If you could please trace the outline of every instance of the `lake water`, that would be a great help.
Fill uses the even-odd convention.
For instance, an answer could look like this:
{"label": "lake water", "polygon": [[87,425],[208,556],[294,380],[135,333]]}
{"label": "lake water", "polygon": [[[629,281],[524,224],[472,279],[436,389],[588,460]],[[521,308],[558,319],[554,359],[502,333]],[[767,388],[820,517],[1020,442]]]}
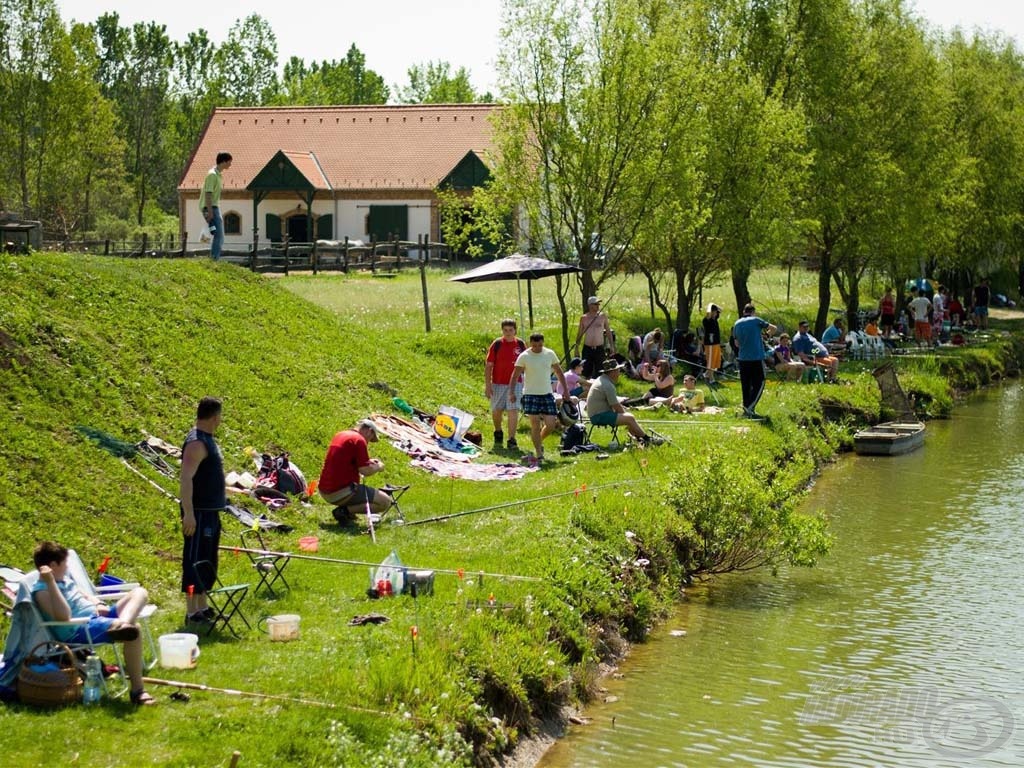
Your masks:
{"label": "lake water", "polygon": [[1024,389],[1017,383],[979,395],[947,421],[930,423],[924,448],[905,457],[845,457],[824,471],[806,501],[807,508],[827,511],[835,538],[834,552],[815,568],[729,576],[695,589],[649,643],[635,647],[616,677],[605,682],[604,700],[587,708],[590,725],[575,727],[543,757],[541,768],[620,768],[624,766],[860,766],[891,767],[1024,766],[1024,443]]}

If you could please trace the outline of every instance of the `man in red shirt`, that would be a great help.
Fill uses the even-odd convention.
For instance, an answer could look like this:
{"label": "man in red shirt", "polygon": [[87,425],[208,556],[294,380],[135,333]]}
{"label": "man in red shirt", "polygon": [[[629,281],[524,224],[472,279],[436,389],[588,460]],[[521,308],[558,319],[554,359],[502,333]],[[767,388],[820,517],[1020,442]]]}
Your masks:
{"label": "man in red shirt", "polygon": [[[494,449],[503,449],[502,417],[507,409],[509,438],[507,445],[509,450],[518,450],[516,435],[522,392],[521,376],[515,383],[510,381],[517,357],[526,349],[526,345],[517,335],[517,325],[515,319],[507,318],[501,321],[502,336],[494,341],[489,347],[485,367],[485,396],[489,398],[494,428]],[[514,399],[509,399],[509,386],[515,387]]]}
{"label": "man in red shirt", "polygon": [[357,424],[355,429],[341,431],[334,436],[327,451],[318,483],[318,492],[329,503],[336,505],[335,516],[340,522],[348,522],[365,510],[368,503],[372,513],[383,514],[392,504],[392,498],[382,491],[360,483],[361,478],[377,473],[385,467],[379,459],[369,457],[367,441],[378,442],[378,431],[371,420],[365,419]]}

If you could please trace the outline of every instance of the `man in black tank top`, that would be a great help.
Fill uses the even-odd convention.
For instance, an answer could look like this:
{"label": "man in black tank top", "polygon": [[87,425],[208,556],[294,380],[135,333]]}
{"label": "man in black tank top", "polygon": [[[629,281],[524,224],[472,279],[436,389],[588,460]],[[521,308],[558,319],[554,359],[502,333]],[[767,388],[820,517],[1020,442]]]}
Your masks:
{"label": "man in black tank top", "polygon": [[226,507],[225,477],[221,452],[214,439],[214,434],[221,422],[222,406],[220,400],[206,396],[198,403],[196,425],[185,437],[179,491],[184,539],[182,562],[183,568],[181,589],[186,596],[187,611],[186,622],[211,623],[213,616],[207,602],[206,592],[214,586],[217,574],[218,550],[221,528],[219,512]]}

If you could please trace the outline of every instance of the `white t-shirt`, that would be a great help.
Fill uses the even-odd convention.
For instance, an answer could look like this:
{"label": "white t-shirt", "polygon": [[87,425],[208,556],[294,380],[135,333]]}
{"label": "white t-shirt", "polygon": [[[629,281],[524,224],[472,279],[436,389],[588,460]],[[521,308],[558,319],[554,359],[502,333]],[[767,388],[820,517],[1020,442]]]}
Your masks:
{"label": "white t-shirt", "polygon": [[916,322],[928,322],[928,312],[931,307],[931,303],[925,296],[919,296],[910,302],[910,308]]}
{"label": "white t-shirt", "polygon": [[551,380],[552,366],[558,364],[560,358],[554,351],[545,347],[538,353],[534,353],[529,349],[519,355],[515,363],[517,367],[521,366],[524,371],[524,381],[523,394],[530,395],[543,395],[552,393]]}

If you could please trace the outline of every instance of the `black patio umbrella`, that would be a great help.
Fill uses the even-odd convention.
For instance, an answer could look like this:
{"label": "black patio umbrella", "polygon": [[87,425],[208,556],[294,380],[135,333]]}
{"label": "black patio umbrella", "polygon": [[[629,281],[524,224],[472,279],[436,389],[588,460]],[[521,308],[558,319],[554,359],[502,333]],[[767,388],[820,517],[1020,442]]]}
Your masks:
{"label": "black patio umbrella", "polygon": [[[560,274],[565,274],[583,271],[579,267],[556,262],[540,257],[517,254],[513,255],[485,264],[449,279],[449,281],[470,283],[477,282],[507,280],[516,280],[517,286],[521,327],[525,327],[523,320],[523,309],[521,283],[523,279],[530,281]],[[532,321],[532,294],[529,298],[530,314]]]}

